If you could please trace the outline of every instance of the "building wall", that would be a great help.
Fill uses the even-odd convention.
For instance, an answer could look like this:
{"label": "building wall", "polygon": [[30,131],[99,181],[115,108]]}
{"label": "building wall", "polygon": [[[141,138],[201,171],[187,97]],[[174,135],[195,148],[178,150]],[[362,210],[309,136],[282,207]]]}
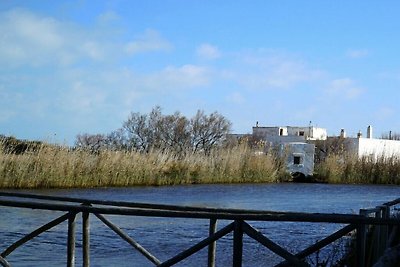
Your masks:
{"label": "building wall", "polygon": [[[314,167],[314,158],[315,146],[312,144],[294,142],[296,143],[287,143],[284,145],[287,156],[286,160],[287,162],[287,169],[290,174],[296,173],[301,173],[305,175],[305,176],[309,176],[313,175]],[[301,160],[296,162],[295,157],[297,157]]]}
{"label": "building wall", "polygon": [[326,129],[322,128],[312,127],[299,127],[285,126],[280,127],[253,127],[253,136],[264,139],[267,139],[273,136],[303,136],[307,139],[312,140],[326,140],[327,136]]}
{"label": "building wall", "polygon": [[310,139],[315,140],[326,140],[327,138],[327,130],[323,128],[321,128],[313,127],[312,130],[312,138]]}
{"label": "building wall", "polygon": [[265,140],[276,145],[281,144],[295,142],[305,142],[306,140],[307,139],[303,136],[293,136],[287,135],[289,136],[268,136]]}
{"label": "building wall", "polygon": [[307,138],[311,136],[312,131],[312,127],[295,127],[289,126],[288,129],[288,135],[293,136],[301,136],[301,131],[303,134],[302,136],[305,136]]}
{"label": "building wall", "polygon": [[388,158],[393,156],[400,157],[400,141],[394,140],[375,139],[363,138],[358,138],[358,156],[360,157],[365,156],[369,156],[377,159],[383,156],[383,157]]}
{"label": "building wall", "polygon": [[346,151],[349,153],[353,153],[360,158],[363,157],[372,157],[373,159],[377,159],[381,157],[388,158],[392,157],[392,156],[396,157],[400,157],[400,141],[394,140],[377,139],[367,138],[346,138],[344,143]]}
{"label": "building wall", "polygon": [[278,136],[282,135],[283,136],[287,136],[288,134],[287,127],[253,127],[253,136],[264,139],[267,137],[272,136]]}
{"label": "building wall", "polygon": [[327,132],[326,129],[322,128],[312,127],[314,126],[306,127],[289,127],[288,125],[288,135],[293,135],[297,136],[301,135],[302,132],[307,140],[326,140],[327,136]]}

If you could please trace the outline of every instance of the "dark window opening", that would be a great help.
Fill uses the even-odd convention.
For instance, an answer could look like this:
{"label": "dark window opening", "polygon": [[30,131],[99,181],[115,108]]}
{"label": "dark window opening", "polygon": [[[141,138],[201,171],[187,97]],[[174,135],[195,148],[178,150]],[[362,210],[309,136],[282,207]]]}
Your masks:
{"label": "dark window opening", "polygon": [[300,131],[299,134],[299,136],[304,136],[305,132],[304,131]]}
{"label": "dark window opening", "polygon": [[297,165],[301,164],[301,157],[299,156],[294,156],[294,164]]}
{"label": "dark window opening", "polygon": [[280,129],[279,131],[279,135],[282,136],[283,136],[283,129]]}

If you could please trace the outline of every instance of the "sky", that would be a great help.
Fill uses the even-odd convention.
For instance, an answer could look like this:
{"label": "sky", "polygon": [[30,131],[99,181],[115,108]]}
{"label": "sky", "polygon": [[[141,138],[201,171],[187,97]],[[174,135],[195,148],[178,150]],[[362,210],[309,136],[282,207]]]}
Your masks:
{"label": "sky", "polygon": [[314,126],[326,128],[329,135],[338,135],[343,127],[353,137],[360,130],[365,134],[368,125],[373,125],[375,137],[390,131],[400,132],[400,89],[400,1],[343,1],[294,1],[238,0],[234,1],[184,0],[94,0],[58,1],[48,0],[0,0],[0,134],[14,136],[18,138],[68,144],[73,144],[77,133],[106,134],[121,127],[131,112],[149,113],[154,106],[160,106],[164,114],[179,112],[190,118],[199,110],[204,110],[207,114],[216,111],[232,121],[232,133],[250,133],[257,120],[261,126]]}

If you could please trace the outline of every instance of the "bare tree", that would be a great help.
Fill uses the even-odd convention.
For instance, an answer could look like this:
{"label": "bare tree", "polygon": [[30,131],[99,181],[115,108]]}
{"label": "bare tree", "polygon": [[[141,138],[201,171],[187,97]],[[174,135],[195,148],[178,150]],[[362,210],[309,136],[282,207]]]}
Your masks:
{"label": "bare tree", "polygon": [[190,121],[191,142],[192,144],[193,152],[203,151],[205,154],[209,153],[214,146],[222,144],[228,133],[230,132],[231,124],[225,117],[216,112],[213,113],[208,116],[203,111],[199,110],[194,117]]}
{"label": "bare tree", "polygon": [[159,126],[160,134],[160,140],[162,144],[162,148],[181,154],[190,146],[190,142],[189,121],[186,117],[182,116],[179,112],[176,112],[172,115],[168,115],[164,116],[160,122]]}
{"label": "bare tree", "polygon": [[75,147],[89,150],[92,152],[96,152],[102,149],[106,149],[106,136],[101,134],[90,134],[86,133],[84,134],[79,134],[77,135],[75,143]]}
{"label": "bare tree", "polygon": [[123,129],[126,131],[127,135],[128,142],[131,147],[140,151],[148,151],[149,147],[150,139],[150,134],[149,129],[147,124],[148,116],[144,114],[136,113],[131,113],[128,118],[123,124]]}
{"label": "bare tree", "polygon": [[113,131],[106,136],[106,145],[108,149],[113,150],[129,150],[130,148],[124,129],[121,128],[114,131]]}
{"label": "bare tree", "polygon": [[199,110],[193,118],[189,119],[177,112],[171,115],[163,115],[160,107],[156,106],[149,114],[131,113],[123,124],[122,128],[105,135],[97,134],[98,135],[82,134],[77,136],[76,141],[76,146],[96,151],[100,149],[125,150],[133,149],[142,152],[148,152],[152,149],[157,149],[161,151],[167,151],[176,153],[176,155],[182,155],[188,151],[209,153],[213,148],[222,144],[230,130],[231,124],[225,117],[216,112],[207,115],[202,111]]}

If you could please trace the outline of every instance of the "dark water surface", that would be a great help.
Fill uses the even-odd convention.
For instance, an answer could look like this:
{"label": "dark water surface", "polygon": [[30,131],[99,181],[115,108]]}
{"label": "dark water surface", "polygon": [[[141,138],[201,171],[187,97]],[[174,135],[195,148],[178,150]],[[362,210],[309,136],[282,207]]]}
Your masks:
{"label": "dark water surface", "polygon": [[[400,186],[303,184],[241,184],[239,185],[197,185],[162,187],[111,188],[89,189],[49,190],[31,190],[17,191],[39,194],[107,200],[185,205],[209,207],[288,211],[340,213],[357,214],[360,208],[369,208],[400,197]],[[121,216],[106,216],[157,257],[161,260],[166,260],[192,245],[194,241],[200,241],[208,235],[208,220],[169,219]],[[43,234],[14,251],[7,259],[14,266],[66,266],[66,246],[67,226],[65,222]],[[154,266],[94,217],[91,216],[91,266]],[[287,248],[293,253],[297,252],[341,227],[341,225],[325,224],[271,222],[249,222],[274,241]],[[3,250],[21,237],[62,214],[60,212],[0,207],[0,250]],[[243,266],[272,266],[282,260],[248,237],[244,237]],[[232,266],[232,234],[217,242],[217,266]],[[207,250],[205,249],[176,266],[207,266]],[[77,230],[76,266],[81,266],[81,220],[79,215]],[[218,228],[228,225],[229,221],[218,221]]]}

